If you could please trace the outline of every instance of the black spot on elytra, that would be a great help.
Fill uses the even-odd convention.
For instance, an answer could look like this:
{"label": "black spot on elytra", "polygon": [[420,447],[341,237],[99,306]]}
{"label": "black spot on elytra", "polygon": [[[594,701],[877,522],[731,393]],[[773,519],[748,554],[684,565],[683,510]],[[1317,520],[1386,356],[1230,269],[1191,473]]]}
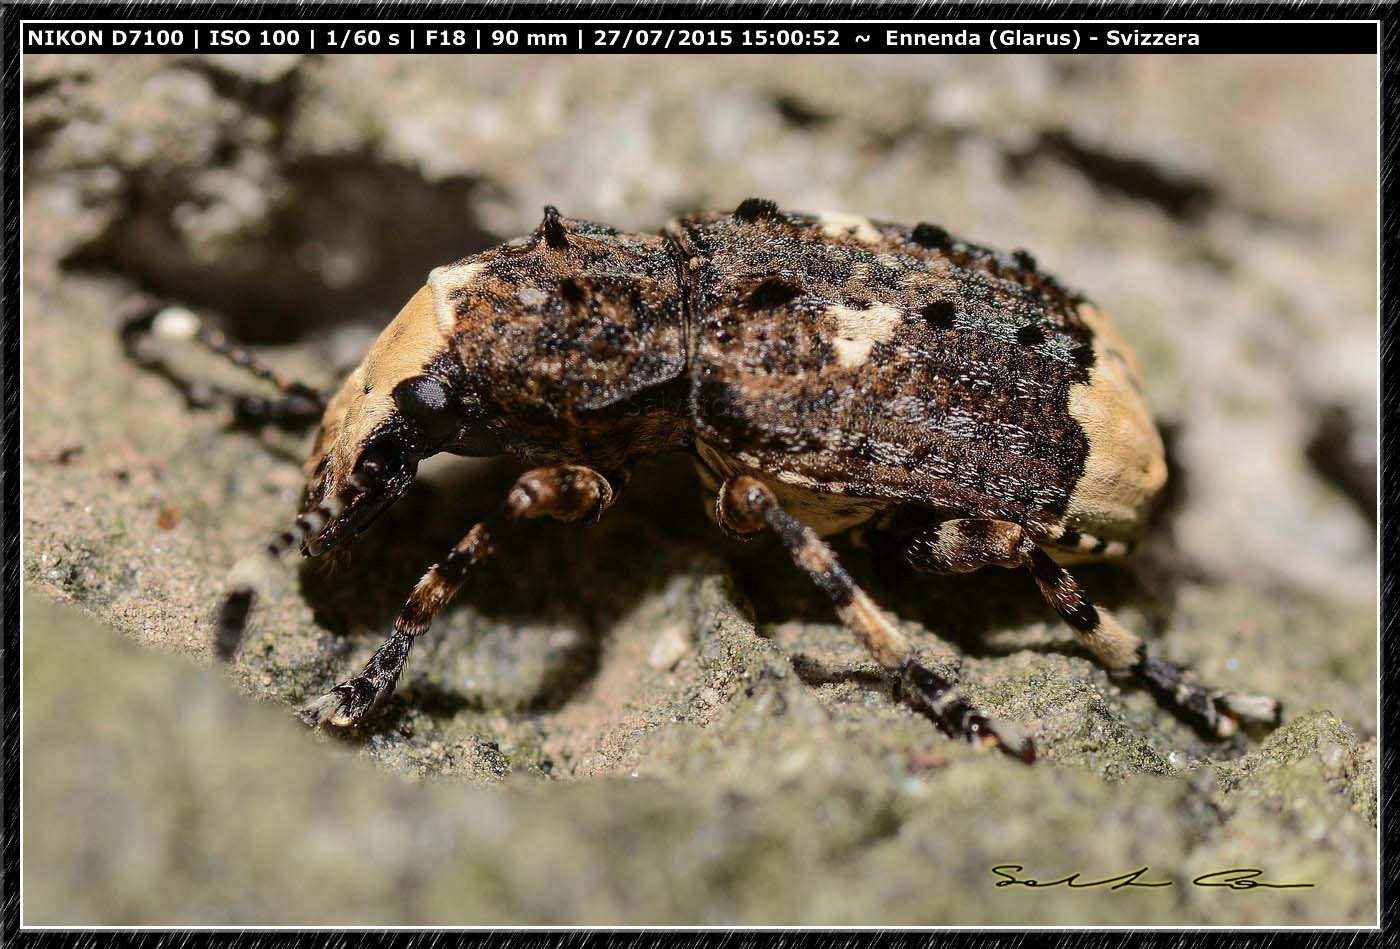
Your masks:
{"label": "black spot on elytra", "polygon": [[566,278],[561,281],[559,289],[561,297],[566,303],[576,305],[580,303],[584,300],[585,294],[583,287],[573,278]]}
{"label": "black spot on elytra", "polygon": [[773,309],[789,303],[803,292],[800,286],[784,279],[775,277],[765,279],[755,287],[746,300],[748,306],[754,309]]}
{"label": "black spot on elytra", "polygon": [[1076,366],[1082,369],[1087,370],[1093,367],[1096,361],[1096,357],[1092,344],[1086,342],[1078,344],[1070,350],[1070,355]]}
{"label": "black spot on elytra", "polygon": [[952,302],[947,300],[938,300],[923,307],[918,311],[932,328],[941,330],[948,329],[953,326],[956,313],[956,308]]}
{"label": "black spot on elytra", "polygon": [[544,210],[544,218],[541,227],[546,243],[554,249],[565,249],[568,245],[568,238],[558,209],[552,206],[546,206]]}
{"label": "black spot on elytra", "polygon": [[695,415],[726,436],[736,441],[757,445],[767,444],[772,438],[772,433],[767,433],[753,423],[746,410],[750,403],[732,387],[719,382],[701,381],[692,391],[692,410]]}
{"label": "black spot on elytra", "polygon": [[1036,346],[1044,342],[1046,338],[1044,330],[1037,324],[1032,323],[1022,327],[1016,332],[1017,340],[1023,345],[1030,347]]}
{"label": "black spot on elytra", "polygon": [[733,213],[734,218],[741,221],[752,222],[764,217],[770,216],[777,213],[778,207],[775,201],[758,198],[748,198],[739,204]]}
{"label": "black spot on elytra", "polygon": [[925,247],[938,249],[945,248],[951,244],[951,237],[945,229],[925,222],[917,225],[912,232],[912,238],[915,243]]}

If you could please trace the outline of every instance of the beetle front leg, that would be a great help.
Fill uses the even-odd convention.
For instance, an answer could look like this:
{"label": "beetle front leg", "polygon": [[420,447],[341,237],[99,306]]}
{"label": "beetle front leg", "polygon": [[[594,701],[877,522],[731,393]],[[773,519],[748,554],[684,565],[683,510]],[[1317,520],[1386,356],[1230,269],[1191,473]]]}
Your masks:
{"label": "beetle front leg", "polygon": [[794,561],[830,599],[840,619],[860,640],[884,669],[899,676],[906,694],[949,736],[969,741],[992,744],[1030,764],[1035,757],[1034,745],[1028,740],[1014,740],[1002,734],[988,717],[971,706],[948,681],[918,662],[913,645],[868,595],[858,586],[816,532],[802,524],[783,509],[770,488],[752,476],[741,476],[727,480],[720,490],[715,510],[724,529],[738,536],[751,536],[766,528],[772,530]]}
{"label": "beetle front leg", "polygon": [[462,587],[471,569],[495,553],[495,541],[508,521],[549,516],[563,522],[594,521],[613,503],[615,493],[608,479],[595,470],[580,465],[562,465],[529,470],[516,479],[500,511],[474,526],[443,560],[429,568],[416,585],[396,618],[393,634],[375,651],[361,673],[339,684],[297,713],[302,722],[313,728],[323,723],[346,727],[360,721],[374,705],[391,694],[407,662],[414,640],[425,632]]}

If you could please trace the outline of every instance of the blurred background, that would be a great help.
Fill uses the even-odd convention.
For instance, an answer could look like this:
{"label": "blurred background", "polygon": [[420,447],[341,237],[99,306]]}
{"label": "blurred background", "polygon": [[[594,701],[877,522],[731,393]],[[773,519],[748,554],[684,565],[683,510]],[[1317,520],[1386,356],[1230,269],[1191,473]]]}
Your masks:
{"label": "blurred background", "polygon": [[[30,55],[24,59],[24,916],[27,923],[1369,924],[1375,921],[1377,88],[1374,56],[186,57]],[[125,361],[115,332],[124,306],[144,292],[195,308],[289,374],[327,385],[350,366],[432,268],[534,229],[545,204],[623,228],[654,230],[679,211],[732,207],[749,196],[909,223],[931,220],[972,241],[1031,251],[1043,267],[1101,304],[1137,350],[1170,454],[1172,489],[1152,536],[1126,565],[1083,569],[1082,582],[1163,652],[1214,683],[1281,697],[1288,720],[1275,734],[1208,743],[1091,664],[1021,575],[897,576],[847,546],[849,566],[974,702],[1032,734],[1043,759],[1032,769],[949,742],[905,706],[778,551],[728,543],[705,520],[697,483],[681,458],[644,464],[626,498],[595,528],[540,526],[477,576],[417,650],[396,696],[360,734],[336,738],[300,732],[289,711],[363,663],[414,580],[499,498],[516,471],[509,462],[438,463],[337,569],[289,568],[231,670],[209,669],[209,618],[228,566],[294,514],[306,437],[230,428],[226,409],[191,411],[168,382]],[[1056,895],[997,890],[990,866],[1011,862],[1038,876],[1114,875],[1149,863],[1173,889]],[[1232,866],[1264,866],[1268,879],[1317,881],[1316,888],[1245,895],[1191,887],[1195,874]],[[175,349],[168,359],[194,378],[221,378],[218,364]]]}

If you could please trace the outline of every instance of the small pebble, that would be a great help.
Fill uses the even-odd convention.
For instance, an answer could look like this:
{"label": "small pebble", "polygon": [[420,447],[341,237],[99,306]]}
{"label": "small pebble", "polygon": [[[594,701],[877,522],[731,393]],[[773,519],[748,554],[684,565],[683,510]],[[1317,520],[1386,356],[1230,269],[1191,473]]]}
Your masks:
{"label": "small pebble", "polygon": [[1319,748],[1319,754],[1322,760],[1325,772],[1331,777],[1338,777],[1343,775],[1347,772],[1346,752],[1341,744],[1334,742],[1330,742]]}
{"label": "small pebble", "polygon": [[655,641],[648,657],[648,665],[657,670],[672,670],[689,649],[690,645],[684,628],[678,624],[671,624],[662,629]]}
{"label": "small pebble", "polygon": [[152,333],[163,338],[177,340],[188,340],[193,338],[199,329],[199,320],[191,311],[180,307],[170,307],[161,311],[155,318],[152,325]]}

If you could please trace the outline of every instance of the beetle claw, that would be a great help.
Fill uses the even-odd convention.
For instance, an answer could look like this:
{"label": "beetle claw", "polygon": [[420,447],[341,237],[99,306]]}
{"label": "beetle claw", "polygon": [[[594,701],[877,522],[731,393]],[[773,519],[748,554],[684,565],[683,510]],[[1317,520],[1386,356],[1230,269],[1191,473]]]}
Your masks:
{"label": "beetle claw", "polygon": [[1200,683],[1190,672],[1143,649],[1138,662],[1132,670],[1164,707],[1195,728],[1219,739],[1231,738],[1243,727],[1258,725],[1277,727],[1281,722],[1281,704],[1275,699],[1264,696],[1238,694],[1211,688]]}
{"label": "beetle claw", "polygon": [[1036,748],[1034,742],[1014,729],[1010,729],[1003,725],[995,724],[984,717],[977,716],[981,731],[986,736],[982,738],[984,744],[993,745],[1002,752],[1028,765],[1036,761]]}
{"label": "beetle claw", "polygon": [[1213,704],[1220,717],[1215,732],[1222,738],[1231,736],[1241,727],[1260,725],[1278,727],[1282,720],[1282,706],[1278,700],[1265,696],[1222,693],[1213,697]]}
{"label": "beetle claw", "polygon": [[1268,696],[1225,694],[1220,702],[1229,714],[1240,719],[1277,726],[1281,723],[1282,713],[1281,702]]}
{"label": "beetle claw", "polygon": [[311,728],[326,724],[341,727],[354,725],[368,712],[378,698],[378,690],[366,676],[358,676],[338,685],[299,711],[297,715],[301,722]]}
{"label": "beetle claw", "polygon": [[995,722],[989,717],[971,706],[957,693],[952,684],[910,658],[903,668],[901,678],[904,692],[915,706],[923,711],[948,736],[986,747],[993,746],[1028,765],[1034,762],[1036,755],[1034,743],[1013,729]]}

